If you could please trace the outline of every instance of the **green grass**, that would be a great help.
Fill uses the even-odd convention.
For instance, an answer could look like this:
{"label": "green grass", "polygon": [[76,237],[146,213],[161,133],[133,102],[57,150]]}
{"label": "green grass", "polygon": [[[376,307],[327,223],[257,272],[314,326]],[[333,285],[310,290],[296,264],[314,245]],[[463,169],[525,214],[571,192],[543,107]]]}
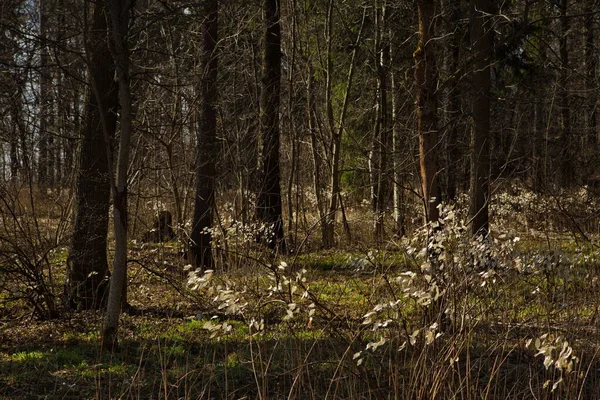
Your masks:
{"label": "green grass", "polygon": [[340,250],[327,250],[307,254],[303,254],[295,256],[290,256],[286,258],[287,264],[292,264],[299,268],[308,268],[319,271],[355,271],[370,272],[406,269],[408,261],[403,253],[395,250],[389,250],[369,251],[371,250],[349,252]]}
{"label": "green grass", "polygon": [[[99,349],[101,315],[93,313],[71,315],[72,320],[25,323],[8,328],[8,346],[0,347],[0,391],[31,398],[49,393],[55,398],[244,398],[322,398],[329,392],[329,398],[394,398],[397,389],[406,398],[428,398],[442,378],[434,372],[444,373],[444,396],[470,388],[470,398],[482,398],[491,382],[498,387],[495,399],[533,387],[539,396],[549,398],[551,385],[559,379],[555,371],[545,369],[536,350],[523,347],[527,341],[550,331],[568,337],[578,355],[595,354],[598,334],[588,332],[599,302],[592,295],[599,287],[594,255],[589,249],[578,250],[570,243],[563,247],[582,261],[568,271],[557,268],[524,275],[508,274],[485,286],[472,287],[468,293],[447,300],[469,311],[469,318],[462,322],[468,329],[444,332],[433,344],[425,344],[425,310],[413,299],[405,299],[394,277],[409,267],[401,251],[384,251],[368,253],[322,252],[299,256],[285,273],[292,277],[302,268],[308,268],[306,285],[314,297],[301,298],[302,288],[296,292],[294,300],[302,310],[291,320],[284,320],[287,294],[271,293],[262,289],[271,284],[266,267],[259,267],[250,274],[237,271],[230,277],[243,298],[251,302],[242,316],[228,317],[211,302],[215,295],[194,293],[193,301],[184,304],[180,293],[143,269],[132,269],[132,299],[142,310],[147,301],[161,301],[151,307],[168,309],[181,302],[183,318],[159,314],[125,315],[121,320],[119,352],[103,355]],[[390,326],[376,329],[362,323],[364,315],[378,304],[387,305],[399,299],[398,308],[381,310],[377,320],[392,319]],[[582,388],[584,378],[566,377],[555,398],[568,398],[570,387]],[[544,249],[522,240],[518,249],[525,257]],[[247,324],[251,317],[265,320],[265,329],[257,334]],[[414,345],[398,350],[417,328],[421,331]],[[597,386],[595,375],[587,378],[584,393],[592,393]],[[229,332],[209,331],[207,323],[230,325]],[[386,342],[375,351],[367,348],[367,344],[384,338]],[[307,305],[317,302],[313,319],[309,320]],[[359,352],[363,360],[360,367],[352,357]],[[591,358],[586,366],[596,371],[596,360]],[[542,388],[546,380],[552,381],[548,390]],[[26,382],[36,382],[29,393]],[[200,319],[193,317],[201,311]]]}
{"label": "green grass", "polygon": [[67,260],[69,252],[68,247],[58,247],[50,251],[49,258],[50,262],[57,265],[66,265]]}

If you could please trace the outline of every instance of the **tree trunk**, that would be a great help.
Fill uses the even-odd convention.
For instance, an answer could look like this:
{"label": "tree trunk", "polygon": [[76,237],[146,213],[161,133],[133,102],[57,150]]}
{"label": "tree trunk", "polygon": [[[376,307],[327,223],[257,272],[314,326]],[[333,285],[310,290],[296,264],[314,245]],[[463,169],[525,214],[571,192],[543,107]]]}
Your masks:
{"label": "tree trunk", "polygon": [[[294,207],[293,188],[295,183],[296,189],[296,209],[299,210],[299,198],[300,192],[299,175],[300,143],[295,126],[294,93],[294,83],[296,64],[296,0],[293,0],[291,6],[291,25],[290,29],[291,33],[291,53],[289,62],[288,85],[288,116],[287,120],[289,121],[288,129],[291,144],[290,165],[290,169],[287,187],[287,208],[288,246],[295,246],[298,239],[297,235],[298,231],[298,211],[296,214],[296,219],[294,222]],[[291,228],[295,225],[295,229]]]}
{"label": "tree trunk", "polygon": [[436,5],[435,0],[418,0],[418,15],[419,41],[417,49],[414,54],[416,65],[415,73],[416,85],[417,123],[417,131],[419,138],[420,173],[425,213],[425,222],[431,222],[437,221],[439,214],[438,206],[441,201],[438,173],[438,164],[437,149],[439,140],[437,122],[437,74],[434,45],[434,33]]}
{"label": "tree trunk", "polygon": [[279,118],[281,75],[281,40],[280,17],[280,0],[264,0],[264,8],[266,28],[264,42],[263,71],[262,81],[260,126],[262,141],[262,166],[261,177],[257,199],[257,216],[260,221],[267,225],[262,239],[273,249],[277,249],[282,252],[286,251],[282,212],[280,160],[280,141]]}
{"label": "tree trunk", "polygon": [[[93,3],[91,28],[86,46],[89,53],[89,76],[90,84],[86,95],[85,120],[79,160],[74,231],[68,261],[69,268],[68,275],[67,295],[71,306],[80,309],[99,308],[105,300],[106,282],[108,275],[107,246],[108,222],[110,195],[110,171],[105,142],[105,134],[112,141],[116,128],[116,112],[118,104],[118,89],[114,79],[114,66],[109,49],[105,1]],[[98,88],[96,94],[93,88]]]}
{"label": "tree trunk", "polygon": [[375,10],[376,16],[376,38],[375,42],[376,56],[378,89],[377,98],[377,115],[375,142],[377,150],[377,166],[373,196],[374,222],[374,235],[378,243],[382,241],[385,233],[384,224],[384,214],[387,207],[387,200],[389,192],[389,186],[387,178],[388,159],[387,152],[390,147],[389,139],[388,114],[388,81],[389,45],[385,36],[386,29],[385,18],[385,4],[376,4]]}
{"label": "tree trunk", "polygon": [[560,158],[559,156],[561,185],[564,187],[572,186],[575,175],[573,157],[573,144],[571,128],[571,116],[570,112],[568,86],[569,72],[569,55],[568,42],[569,20],[567,16],[568,6],[568,0],[560,0],[559,7],[560,12],[559,23],[559,54],[561,66],[560,71],[559,88],[558,92],[561,120],[561,125],[559,143]]}
{"label": "tree trunk", "polygon": [[190,247],[193,263],[196,268],[213,269],[214,262],[211,248],[212,236],[211,232],[215,205],[215,164],[218,152],[216,137],[217,120],[216,116],[218,59],[217,52],[218,30],[218,0],[209,0],[204,2],[205,19],[203,25],[203,39],[201,92],[202,100],[198,139],[198,163],[196,181],[196,192],[193,225]]}
{"label": "tree trunk", "polygon": [[395,71],[395,47],[390,43],[390,66],[392,67],[391,78],[392,121],[393,174],[393,215],[395,228],[394,229],[395,234],[401,237],[405,235],[406,231],[405,222],[405,202],[403,185],[402,161],[401,157],[402,153],[403,142],[401,134],[399,119],[400,115],[397,82],[398,77]]}
{"label": "tree trunk", "polygon": [[327,72],[326,105],[328,122],[332,137],[330,146],[331,160],[331,176],[329,206],[324,219],[322,243],[324,248],[330,248],[334,246],[335,223],[337,210],[341,192],[340,183],[340,160],[341,154],[342,136],[345,126],[345,122],[349,101],[349,95],[353,84],[353,80],[356,62],[357,49],[361,40],[366,17],[366,7],[363,16],[352,54],[346,82],[346,88],[337,126],[334,121],[332,95],[332,76],[333,72],[331,42],[332,38],[333,14],[333,0],[331,0],[328,7],[327,26]]}
{"label": "tree trunk", "polygon": [[487,235],[489,227],[488,211],[489,201],[490,141],[490,68],[492,48],[492,29],[490,15],[492,10],[490,0],[473,0],[471,20],[471,43],[475,56],[472,81],[474,90],[473,107],[472,112],[474,124],[472,133],[471,164],[471,201],[470,205],[471,231],[473,235]]}
{"label": "tree trunk", "polygon": [[447,113],[446,158],[446,174],[445,189],[446,201],[453,202],[456,200],[458,190],[458,183],[462,177],[461,172],[461,164],[462,156],[459,141],[459,128],[461,124],[460,101],[460,88],[458,84],[459,80],[455,75],[459,68],[460,58],[460,37],[461,31],[458,27],[460,16],[460,6],[461,2],[457,0],[449,0],[450,13],[448,31],[451,35],[448,52],[448,77],[452,82],[448,90],[448,96],[446,113]]}
{"label": "tree trunk", "polygon": [[49,61],[48,36],[49,36],[48,21],[48,7],[47,0],[40,0],[39,3],[41,50],[40,57],[39,98],[39,151],[37,172],[39,185],[43,187],[50,185],[50,172],[49,168],[50,150],[50,133],[48,132],[49,114],[51,103],[50,97],[51,87],[50,71],[48,67]]}
{"label": "tree trunk", "polygon": [[20,165],[18,155],[18,126],[16,120],[18,117],[16,111],[11,109],[11,134],[9,140],[9,148],[10,170],[10,179],[13,184],[17,182],[19,167]]}
{"label": "tree trunk", "polygon": [[328,249],[333,247],[335,243],[335,225],[337,206],[339,187],[339,157],[341,141],[337,133],[333,111],[332,90],[333,71],[332,52],[333,8],[334,0],[329,0],[326,19],[326,85],[325,101],[326,111],[326,115],[329,131],[331,135],[331,141],[329,145],[330,169],[331,173],[330,178],[330,195],[328,209],[322,220],[322,242],[323,248]]}
{"label": "tree trunk", "polygon": [[322,158],[319,148],[319,143],[317,139],[317,125],[315,115],[316,112],[313,85],[314,87],[314,78],[312,68],[309,68],[308,74],[307,95],[307,111],[309,134],[310,134],[313,166],[313,185],[315,193],[315,198],[322,238],[325,238],[325,206],[323,190],[324,185],[321,178]]}
{"label": "tree trunk", "polygon": [[587,0],[585,11],[586,15],[584,20],[585,38],[585,53],[586,75],[586,88],[588,95],[588,114],[587,118],[588,138],[588,142],[591,148],[591,155],[590,159],[592,163],[597,161],[599,152],[598,119],[598,98],[597,91],[598,69],[598,58],[595,46],[596,31],[596,16],[594,10],[595,0]]}
{"label": "tree trunk", "polygon": [[127,228],[128,224],[127,205],[127,173],[129,158],[131,136],[132,112],[132,104],[130,88],[128,30],[130,9],[132,5],[132,0],[109,0],[109,12],[111,24],[112,42],[112,49],[119,89],[120,119],[119,121],[120,131],[119,149],[117,163],[116,181],[113,185],[113,198],[115,242],[115,252],[106,313],[102,335],[103,349],[108,350],[114,349],[117,344],[117,328],[127,282]]}
{"label": "tree trunk", "polygon": [[531,185],[534,191],[539,192],[543,192],[546,182],[545,171],[546,149],[547,145],[546,134],[546,127],[544,111],[544,102],[539,90],[534,90],[534,105],[532,126],[533,130],[532,155],[530,176]]}

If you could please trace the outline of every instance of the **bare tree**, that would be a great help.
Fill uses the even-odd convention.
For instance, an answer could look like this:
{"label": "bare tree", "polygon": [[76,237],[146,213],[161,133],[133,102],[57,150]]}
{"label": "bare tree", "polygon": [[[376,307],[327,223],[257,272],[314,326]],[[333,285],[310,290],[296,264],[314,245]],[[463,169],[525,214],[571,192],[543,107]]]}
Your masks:
{"label": "bare tree", "polygon": [[215,205],[215,166],[218,150],[216,140],[217,119],[216,115],[218,59],[217,55],[218,23],[218,0],[209,0],[204,2],[205,19],[202,30],[203,37],[201,91],[202,102],[198,136],[198,163],[196,175],[196,190],[194,214],[190,248],[194,266],[198,268],[202,267],[210,269],[213,265],[213,257],[211,248],[213,216]]}
{"label": "bare tree", "polygon": [[110,200],[110,171],[105,141],[106,136],[110,146],[115,134],[117,118],[118,90],[114,77],[114,66],[108,44],[107,14],[106,3],[102,1],[92,3],[92,24],[87,37],[86,50],[88,54],[89,84],[86,99],[83,135],[79,151],[79,165],[77,177],[77,188],[74,231],[68,261],[68,277],[67,294],[72,307],[87,309],[101,306],[107,285],[103,284],[108,276],[107,244],[109,204]]}
{"label": "bare tree", "polygon": [[321,235],[324,239],[326,234],[325,227],[325,202],[321,171],[323,163],[322,156],[319,147],[319,141],[317,135],[318,128],[316,118],[316,111],[314,87],[314,78],[312,69],[309,62],[309,67],[307,83],[307,92],[306,96],[307,102],[307,116],[308,126],[311,142],[311,149],[313,168],[312,175],[317,211],[321,229]]}
{"label": "bare tree", "polygon": [[375,1],[375,51],[377,71],[377,83],[376,120],[374,134],[375,161],[377,165],[373,181],[372,200],[375,219],[374,224],[374,234],[377,241],[382,241],[385,233],[384,226],[384,216],[387,206],[387,199],[390,191],[387,173],[388,165],[388,151],[391,146],[388,119],[388,67],[390,54],[389,47],[389,41],[386,35],[386,6],[385,1]]}
{"label": "bare tree", "polygon": [[597,92],[598,72],[598,54],[596,46],[597,34],[597,14],[593,8],[598,6],[596,0],[586,0],[585,5],[584,28],[585,32],[585,48],[584,46],[586,73],[586,87],[588,94],[588,104],[587,127],[589,132],[587,141],[591,144],[592,150],[592,160],[596,160],[599,153],[598,145],[600,142],[599,134],[598,111],[599,101]]}
{"label": "bare tree", "polygon": [[[116,180],[111,173],[113,198],[115,242],[115,253],[105,320],[102,334],[103,348],[108,351],[117,345],[117,327],[123,301],[123,294],[126,289],[127,269],[127,228],[128,224],[127,203],[127,175],[130,149],[132,118],[132,103],[130,90],[129,55],[128,31],[129,25],[129,14],[133,4],[133,0],[108,0],[112,39],[112,49],[119,89],[120,119],[119,118],[120,135],[118,156],[116,166]],[[109,156],[109,166],[112,164]]]}
{"label": "bare tree", "polygon": [[462,37],[462,28],[460,24],[461,14],[461,7],[462,1],[458,0],[450,0],[446,2],[446,7],[449,8],[447,18],[446,31],[450,36],[446,51],[446,68],[450,82],[447,94],[447,99],[445,107],[446,119],[445,142],[445,179],[444,186],[445,201],[452,202],[456,199],[461,179],[462,155],[460,142],[461,136],[458,131],[462,124],[461,107],[461,91],[458,74],[461,68],[460,63],[460,45]]}
{"label": "bare tree", "polygon": [[471,7],[471,44],[475,55],[472,78],[474,94],[472,111],[473,119],[470,178],[471,190],[470,214],[471,220],[471,230],[473,235],[487,235],[489,227],[488,207],[489,203],[490,147],[490,64],[492,49],[491,0],[473,0]]}
{"label": "bare tree", "polygon": [[[393,206],[394,230],[398,236],[404,236],[405,232],[405,196],[403,186],[402,159],[401,155],[404,142],[401,132],[399,119],[400,113],[400,101],[398,97],[398,75],[393,67],[390,75],[391,91],[392,113],[392,148],[393,152],[392,157],[393,179]],[[395,62],[396,50],[392,43],[390,45],[390,65],[393,66]]]}
{"label": "bare tree", "polygon": [[568,87],[569,81],[569,56],[568,39],[570,24],[570,19],[567,14],[569,7],[569,0],[559,0],[557,3],[560,13],[559,20],[559,52],[560,64],[558,96],[559,97],[558,104],[560,108],[561,123],[560,130],[559,146],[560,154],[560,171],[561,185],[568,187],[571,186],[575,177],[573,154],[573,141],[571,129],[571,123],[570,100]]}
{"label": "bare tree", "polygon": [[[2,142],[6,141],[8,145],[8,156],[10,179],[15,184],[18,180],[19,171],[24,165],[25,161],[19,150],[19,142],[23,127],[22,106],[23,77],[13,67],[15,56],[21,52],[18,39],[13,35],[10,39],[7,35],[0,43],[0,64],[4,68],[0,76],[0,120],[0,151],[5,151]],[[8,32],[11,25],[17,25],[19,21],[19,10],[22,6],[22,0],[7,0],[0,10],[0,19]]]}
{"label": "bare tree", "polygon": [[262,168],[257,200],[257,216],[260,221],[269,225],[265,239],[270,247],[285,252],[286,250],[282,213],[281,187],[280,182],[281,177],[280,166],[280,145],[279,114],[281,78],[281,38],[280,15],[280,0],[264,0],[264,10],[266,27],[264,41],[263,72],[262,81],[260,126],[262,141]]}
{"label": "bare tree", "polygon": [[437,221],[439,214],[438,206],[441,201],[441,196],[438,175],[438,159],[437,155],[439,143],[437,113],[437,83],[438,79],[434,47],[436,0],[418,0],[418,18],[419,38],[418,47],[414,54],[416,65],[415,73],[416,87],[417,121],[417,130],[419,138],[419,152],[421,184],[425,211],[425,221],[430,222]]}
{"label": "bare tree", "polygon": [[323,221],[322,234],[322,243],[324,248],[330,248],[335,245],[334,240],[336,217],[338,206],[341,202],[341,195],[340,172],[342,139],[345,128],[346,119],[350,98],[350,93],[353,85],[356,63],[356,56],[359,45],[361,41],[366,18],[366,7],[364,10],[360,26],[353,49],[347,76],[346,81],[346,87],[338,118],[337,125],[335,120],[332,95],[333,75],[333,54],[332,50],[333,38],[333,24],[334,0],[330,0],[327,13],[327,32],[326,37],[327,42],[326,87],[325,99],[326,105],[326,116],[329,130],[331,133],[331,141],[329,146],[330,164],[330,190],[329,205]]}
{"label": "bare tree", "polygon": [[37,171],[38,175],[38,183],[45,186],[53,184],[51,176],[54,173],[51,161],[51,147],[53,139],[50,130],[50,117],[52,105],[51,90],[51,80],[49,64],[50,60],[49,47],[49,40],[50,33],[48,20],[49,14],[49,9],[48,0],[39,0],[40,32],[40,48],[41,46],[40,61],[39,92],[39,148],[38,167]]}

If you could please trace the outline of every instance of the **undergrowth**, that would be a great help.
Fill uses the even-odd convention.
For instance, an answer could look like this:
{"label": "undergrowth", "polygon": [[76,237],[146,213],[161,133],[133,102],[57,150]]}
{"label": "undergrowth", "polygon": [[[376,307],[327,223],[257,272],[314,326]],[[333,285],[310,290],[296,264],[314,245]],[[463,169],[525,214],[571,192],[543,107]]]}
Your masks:
{"label": "undergrowth", "polygon": [[[510,220],[511,198],[500,197],[494,209],[498,224],[514,228],[496,231],[490,237],[470,237],[461,208],[443,207],[439,224],[415,229],[409,237],[392,239],[380,246],[357,245],[345,251],[297,252],[287,256],[273,255],[258,247],[245,227],[233,226],[227,234],[217,232],[219,262],[215,271],[194,271],[181,256],[180,244],[131,244],[128,300],[132,306],[121,322],[119,351],[102,355],[99,347],[100,313],[62,311],[61,318],[49,319],[47,314],[20,314],[18,319],[8,306],[27,311],[27,302],[10,303],[5,291],[0,329],[0,398],[111,398],[216,399],[225,398],[290,399],[589,399],[600,393],[600,365],[597,361],[600,267],[594,235],[568,237],[543,229],[536,220],[515,227],[515,219]],[[66,258],[59,240],[48,246],[43,272]],[[60,269],[52,275],[54,286],[60,286]],[[19,259],[12,257],[15,266],[28,270]],[[47,273],[38,276],[42,283],[48,280]],[[55,296],[53,304],[60,305],[60,296]]]}

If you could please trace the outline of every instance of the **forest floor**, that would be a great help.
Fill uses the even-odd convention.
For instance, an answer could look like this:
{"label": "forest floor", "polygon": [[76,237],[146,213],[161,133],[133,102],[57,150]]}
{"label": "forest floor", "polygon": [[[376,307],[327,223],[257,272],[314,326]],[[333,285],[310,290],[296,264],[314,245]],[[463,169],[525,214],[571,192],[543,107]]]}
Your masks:
{"label": "forest floor", "polygon": [[[594,245],[578,245],[571,240],[538,241],[504,236],[493,246],[471,243],[468,257],[455,236],[444,242],[445,250],[436,256],[447,273],[432,287],[421,249],[398,244],[379,251],[333,251],[274,258],[270,264],[251,250],[229,257],[229,272],[201,273],[189,282],[176,244],[131,246],[128,297],[131,309],[121,317],[118,351],[101,352],[99,334],[103,316],[94,312],[65,312],[61,318],[42,321],[24,316],[0,322],[0,399],[255,399],[303,399],[532,398],[593,398],[600,390],[599,336],[597,328],[600,308],[600,269]],[[458,264],[460,259],[473,263],[470,270]],[[434,308],[447,310],[440,316],[431,316]],[[65,261],[57,254],[57,266]]]}

